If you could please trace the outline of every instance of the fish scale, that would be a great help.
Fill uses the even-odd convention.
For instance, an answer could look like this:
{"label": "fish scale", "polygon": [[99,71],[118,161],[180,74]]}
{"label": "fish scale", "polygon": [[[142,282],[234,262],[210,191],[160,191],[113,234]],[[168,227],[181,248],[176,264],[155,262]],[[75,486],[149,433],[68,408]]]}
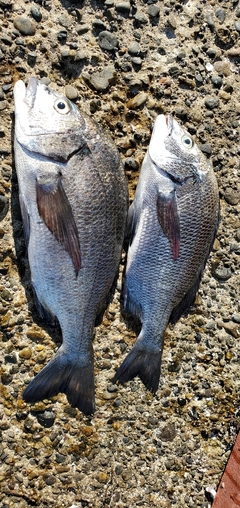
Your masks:
{"label": "fish scale", "polygon": [[141,378],[146,387],[155,393],[159,383],[161,358],[164,339],[164,332],[169,321],[175,322],[194,301],[202,273],[216,233],[219,214],[219,200],[217,183],[212,167],[187,132],[170,116],[159,115],[156,121],[149,147],[143,162],[134,200],[129,210],[128,229],[130,236],[124,287],[124,303],[126,311],[140,319],[142,328],[135,345],[116,372],[113,381],[123,383],[137,376]]}
{"label": "fish scale", "polygon": [[127,186],[119,154],[114,144],[89,117],[81,112],[63,96],[51,90],[35,78],[30,78],[27,89],[22,81],[18,81],[14,87],[15,109],[15,136],[14,149],[21,208],[32,281],[36,304],[41,316],[53,322],[57,318],[61,327],[63,342],[53,359],[41,370],[24,391],[23,398],[30,403],[54,396],[61,392],[66,393],[69,403],[88,414],[93,414],[95,406],[92,338],[94,326],[100,323],[118,272],[127,213]]}

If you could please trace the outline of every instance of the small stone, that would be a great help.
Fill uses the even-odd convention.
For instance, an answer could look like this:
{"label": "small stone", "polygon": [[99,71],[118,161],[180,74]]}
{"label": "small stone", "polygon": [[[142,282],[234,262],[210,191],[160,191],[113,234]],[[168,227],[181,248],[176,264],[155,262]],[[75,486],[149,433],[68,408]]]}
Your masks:
{"label": "small stone", "polygon": [[214,63],[214,68],[216,72],[220,75],[228,76],[231,74],[230,63],[228,60],[219,60]]}
{"label": "small stone", "polygon": [[108,480],[108,475],[104,472],[99,472],[97,475],[97,480],[101,483],[106,483]]}
{"label": "small stone", "polygon": [[109,87],[111,85],[115,84],[117,80],[117,74],[114,67],[110,66],[105,68],[102,71],[96,72],[92,75],[87,74],[83,76],[86,81],[95,89],[98,91],[106,91]]}
{"label": "small stone", "polygon": [[209,12],[207,12],[206,15],[206,20],[209,27],[212,28],[214,27],[214,22],[212,16],[213,15]]}
{"label": "small stone", "polygon": [[219,22],[220,23],[222,24],[224,22],[226,14],[225,10],[221,8],[218,8],[217,10],[216,8],[215,15]]}
{"label": "small stone", "polygon": [[65,14],[63,14],[57,18],[59,19],[57,20],[60,25],[67,29],[72,25],[72,19],[69,15]]}
{"label": "small stone", "polygon": [[202,152],[208,155],[211,155],[212,154],[212,150],[211,146],[207,143],[200,145],[200,148]]}
{"label": "small stone", "polygon": [[128,14],[130,10],[130,6],[131,7],[129,2],[124,2],[125,1],[121,2],[117,2],[115,6],[115,9],[119,12],[124,14]]}
{"label": "small stone", "polygon": [[235,338],[240,338],[240,325],[236,323],[232,322],[226,322],[228,323],[223,322],[222,325],[225,330]]}
{"label": "small stone", "polygon": [[8,199],[6,196],[0,195],[0,221],[2,221],[5,217],[7,214],[9,208],[9,204]]}
{"label": "small stone", "polygon": [[45,428],[50,428],[53,424],[56,417],[55,413],[52,411],[47,411],[47,410],[43,412],[37,414],[37,419],[39,424],[43,426]]}
{"label": "small stone", "polygon": [[78,90],[74,87],[71,85],[66,85],[65,88],[65,94],[68,99],[73,100],[77,99],[78,95]]}
{"label": "small stone", "polygon": [[117,48],[118,46],[118,41],[116,36],[110,32],[108,31],[101,31],[98,37],[98,41],[101,48],[106,50],[111,51]]}
{"label": "small stone", "polygon": [[139,54],[140,52],[140,47],[139,43],[135,42],[134,42],[129,46],[128,51],[128,52],[130,55],[134,55],[134,56]]}
{"label": "small stone", "polygon": [[125,159],[125,168],[126,170],[130,170],[137,171],[139,169],[139,165],[137,161],[133,158],[131,157],[129,157]]}
{"label": "small stone", "polygon": [[36,31],[36,29],[35,25],[30,19],[23,16],[16,16],[14,20],[14,27],[18,30],[19,30],[22,35],[34,35]]}
{"label": "small stone", "polygon": [[213,75],[211,78],[212,83],[215,87],[220,88],[222,85],[223,81],[221,77],[217,75]]}
{"label": "small stone", "polygon": [[147,18],[146,17],[142,12],[138,11],[137,12],[134,17],[137,22],[141,25],[143,24],[147,24],[148,22]]}
{"label": "small stone", "polygon": [[61,464],[62,463],[66,461],[66,455],[61,454],[57,452],[56,453],[55,458],[56,462]]}
{"label": "small stone", "polygon": [[240,21],[236,21],[235,23],[235,27],[238,32],[240,32]]}
{"label": "small stone", "polygon": [[232,275],[231,269],[230,268],[222,267],[218,267],[214,272],[215,277],[220,280],[225,281],[229,279]]}
{"label": "small stone", "polygon": [[219,106],[219,99],[216,97],[212,97],[208,96],[210,97],[206,97],[204,103],[207,108],[212,110],[213,109]]}
{"label": "small stone", "polygon": [[149,5],[149,6],[147,10],[147,14],[150,16],[148,17],[154,18],[158,16],[159,16],[160,8],[156,5],[153,4]]}
{"label": "small stone", "polygon": [[176,435],[176,432],[175,425],[173,422],[171,425],[171,423],[167,425],[160,431],[159,436],[160,439],[165,442],[168,441],[173,441]]}
{"label": "small stone", "polygon": [[22,358],[26,359],[30,359],[32,355],[32,351],[31,348],[25,347],[27,348],[23,348],[19,353],[19,357]]}
{"label": "small stone", "polygon": [[233,206],[238,204],[240,200],[240,193],[237,191],[232,190],[231,188],[227,188],[224,194],[224,197],[227,203]]}
{"label": "small stone", "polygon": [[142,62],[142,59],[139,57],[132,57],[132,61],[133,65],[140,66],[141,66]]}
{"label": "small stone", "polygon": [[16,364],[17,362],[17,358],[16,354],[12,353],[11,354],[7,354],[5,357],[5,362],[7,363]]}
{"label": "small stone", "polygon": [[81,432],[86,436],[91,436],[93,433],[93,427],[89,426],[85,426],[81,428]]}
{"label": "small stone", "polygon": [[128,109],[135,109],[141,106],[146,102],[148,98],[148,94],[144,92],[141,92],[128,101],[127,105]]}
{"label": "small stone", "polygon": [[35,52],[29,52],[27,56],[28,63],[30,67],[34,67],[35,63],[36,65],[37,53]]}
{"label": "small stone", "polygon": [[36,22],[40,22],[42,18],[42,14],[40,10],[36,6],[32,6],[30,10],[30,12],[32,16]]}
{"label": "small stone", "polygon": [[43,479],[46,484],[47,485],[52,486],[57,480],[55,476],[50,474],[44,474],[43,477]]}

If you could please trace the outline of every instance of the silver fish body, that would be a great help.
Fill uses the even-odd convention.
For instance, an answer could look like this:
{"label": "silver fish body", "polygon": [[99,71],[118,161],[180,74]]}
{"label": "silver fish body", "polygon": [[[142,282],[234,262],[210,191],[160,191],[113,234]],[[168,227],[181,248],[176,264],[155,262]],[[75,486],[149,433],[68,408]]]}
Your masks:
{"label": "silver fish body", "polygon": [[143,162],[134,200],[129,210],[128,225],[130,240],[127,258],[124,293],[124,303],[126,311],[139,318],[142,324],[142,328],[136,343],[115,374],[114,380],[123,383],[138,375],[149,390],[155,393],[159,384],[160,370],[164,331],[169,321],[176,322],[181,315],[194,301],[204,267],[208,257],[217,229],[219,217],[219,197],[216,179],[211,165],[186,131],[170,116],[159,115],[156,120],[149,147]]}
{"label": "silver fish body", "polygon": [[127,187],[123,169],[117,149],[113,143],[92,120],[67,99],[47,87],[35,78],[30,78],[27,89],[22,81],[17,82],[14,89],[15,109],[15,139],[14,144],[15,162],[19,186],[19,194],[32,281],[37,307],[41,315],[51,321],[57,317],[62,331],[63,342],[56,355],[30,383],[22,395],[26,401],[33,402],[64,392],[71,404],[87,414],[94,413],[94,383],[92,339],[94,326],[100,322],[118,271],[127,213]]}

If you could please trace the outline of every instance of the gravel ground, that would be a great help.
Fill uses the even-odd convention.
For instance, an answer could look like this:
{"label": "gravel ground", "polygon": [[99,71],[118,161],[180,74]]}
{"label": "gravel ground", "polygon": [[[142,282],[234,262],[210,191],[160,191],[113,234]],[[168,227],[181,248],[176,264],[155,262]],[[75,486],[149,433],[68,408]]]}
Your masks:
{"label": "gravel ground", "polygon": [[[0,151],[2,160],[0,178],[0,324],[2,375],[2,393],[0,458],[1,508],[47,506],[59,508],[104,507],[208,507],[205,489],[210,485],[216,489],[240,425],[239,391],[240,329],[239,284],[240,229],[239,136],[239,57],[240,5],[237,1],[165,0],[96,1],[38,0],[0,0],[0,113]],[[64,394],[31,406],[23,402],[21,395],[26,384],[54,354],[60,340],[59,330],[49,329],[38,315],[33,303],[19,207],[17,182],[12,157],[13,86],[17,79],[27,80],[33,74],[53,88],[64,93],[110,132],[122,155],[129,184],[130,202],[133,197],[140,167],[149,141],[154,120],[158,113],[172,113],[184,124],[213,163],[219,185],[221,208],[220,226],[195,304],[188,315],[166,330],[160,387],[154,398],[137,378],[122,388],[111,384],[111,378],[135,340],[137,335],[120,312],[121,277],[114,298],[95,336],[96,412],[93,418],[87,418],[67,404]]]}

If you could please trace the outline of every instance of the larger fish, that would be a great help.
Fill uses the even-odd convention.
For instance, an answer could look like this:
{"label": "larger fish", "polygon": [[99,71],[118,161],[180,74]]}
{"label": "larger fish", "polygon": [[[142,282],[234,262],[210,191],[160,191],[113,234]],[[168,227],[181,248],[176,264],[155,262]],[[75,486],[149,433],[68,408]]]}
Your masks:
{"label": "larger fish", "polygon": [[217,230],[219,211],[219,200],[217,183],[212,167],[188,133],[170,116],[159,115],[156,120],[151,140],[141,170],[134,201],[130,208],[128,226],[130,233],[130,244],[128,252],[124,293],[124,303],[127,311],[140,319],[142,328],[136,343],[117,371],[113,381],[123,383],[138,375],[148,389],[155,393],[158,389],[164,332],[169,321],[175,322],[186,309],[193,303],[203,270]]}
{"label": "larger fish", "polygon": [[26,401],[35,402],[55,395],[59,392],[64,392],[72,406],[77,407],[86,414],[94,413],[94,383],[92,339],[94,326],[100,322],[108,300],[108,296],[117,274],[121,253],[127,209],[127,188],[124,173],[118,152],[114,144],[90,118],[81,112],[65,97],[51,90],[35,78],[30,78],[27,89],[22,81],[18,81],[14,88],[15,110],[15,163],[18,177],[20,201],[32,281],[37,307],[41,316],[51,320],[57,317],[62,331],[63,342],[56,355],[31,382],[22,395]]}

